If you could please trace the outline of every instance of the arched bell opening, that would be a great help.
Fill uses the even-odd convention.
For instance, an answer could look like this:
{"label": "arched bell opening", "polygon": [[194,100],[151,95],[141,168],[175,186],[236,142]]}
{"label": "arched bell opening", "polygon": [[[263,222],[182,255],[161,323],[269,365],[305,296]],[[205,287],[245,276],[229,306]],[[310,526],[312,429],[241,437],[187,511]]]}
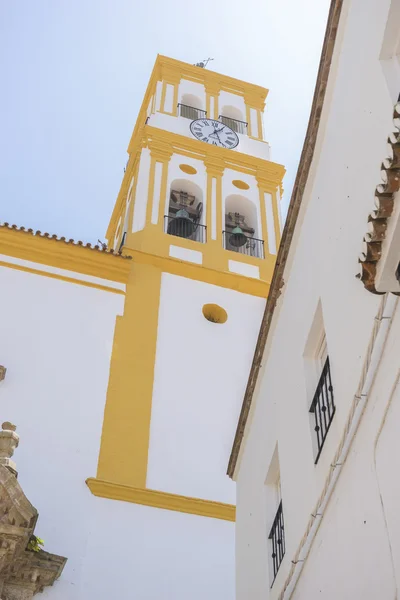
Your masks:
{"label": "arched bell opening", "polygon": [[242,134],[247,134],[247,122],[245,122],[245,117],[241,110],[236,107],[229,105],[224,105],[221,109],[221,113],[218,119],[237,133]]}
{"label": "arched bell opening", "polygon": [[193,94],[183,94],[178,105],[178,115],[189,119],[194,120],[206,117],[206,112],[204,109],[204,104],[201,99],[197,96]]}
{"label": "arched bell opening", "polygon": [[206,227],[202,224],[203,216],[203,194],[200,187],[194,183],[185,179],[176,179],[171,182],[169,202],[168,214],[165,218],[166,222],[165,229],[168,234],[204,243],[206,240]]}
{"label": "arched bell opening", "polygon": [[237,194],[232,194],[225,199],[225,229],[223,233],[224,245],[225,249],[259,258],[264,258],[263,240],[259,239],[258,234],[258,223],[256,206],[247,197]]}

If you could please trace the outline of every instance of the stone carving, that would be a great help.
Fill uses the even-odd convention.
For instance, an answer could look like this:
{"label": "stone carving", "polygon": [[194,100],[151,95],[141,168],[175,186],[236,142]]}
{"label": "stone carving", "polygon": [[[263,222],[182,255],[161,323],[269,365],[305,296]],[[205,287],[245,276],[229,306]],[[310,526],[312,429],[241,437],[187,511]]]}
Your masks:
{"label": "stone carving", "polygon": [[16,433],[16,426],[8,422],[4,422],[2,425],[2,431],[0,431],[0,464],[6,467],[15,475],[17,475],[15,462],[11,458],[13,455],[15,448],[18,447],[19,441],[19,437]]}
{"label": "stone carving", "polygon": [[0,381],[1,381],[5,379],[6,372],[7,368],[2,365],[0,365]]}
{"label": "stone carving", "polygon": [[38,516],[38,512],[26,497],[16,478],[16,466],[11,457],[19,441],[19,436],[15,433],[16,427],[8,422],[4,422],[0,434],[0,600],[31,600],[35,594],[42,591],[46,586],[51,586],[60,575],[68,559],[40,550],[38,552],[27,550],[28,543],[33,535]]}

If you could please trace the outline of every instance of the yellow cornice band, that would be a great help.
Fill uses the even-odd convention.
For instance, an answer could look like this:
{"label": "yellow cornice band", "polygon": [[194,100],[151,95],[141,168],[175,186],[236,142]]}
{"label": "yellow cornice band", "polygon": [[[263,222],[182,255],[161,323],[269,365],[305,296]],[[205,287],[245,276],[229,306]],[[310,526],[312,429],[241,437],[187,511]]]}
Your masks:
{"label": "yellow cornice band", "polygon": [[[202,265],[191,263],[170,257],[156,255],[131,248],[128,248],[128,252],[132,256],[134,264],[144,264],[151,265],[165,272],[198,281],[202,281],[210,284],[263,298],[267,298],[269,291],[269,282],[260,279],[248,277],[226,271],[215,269],[206,268]],[[245,261],[248,257],[241,257],[243,262],[250,264],[254,264],[254,259]],[[263,263],[265,259],[260,259],[256,262]]]}
{"label": "yellow cornice band", "polygon": [[143,505],[157,508],[230,521],[234,523],[236,514],[236,509],[234,505],[173,494],[149,489],[137,488],[95,478],[87,478],[86,483],[93,495],[100,497]]}
{"label": "yellow cornice band", "polygon": [[0,254],[5,255],[78,273],[122,283],[126,283],[131,269],[130,260],[114,255],[55,239],[34,235],[26,231],[4,227],[0,227]]}

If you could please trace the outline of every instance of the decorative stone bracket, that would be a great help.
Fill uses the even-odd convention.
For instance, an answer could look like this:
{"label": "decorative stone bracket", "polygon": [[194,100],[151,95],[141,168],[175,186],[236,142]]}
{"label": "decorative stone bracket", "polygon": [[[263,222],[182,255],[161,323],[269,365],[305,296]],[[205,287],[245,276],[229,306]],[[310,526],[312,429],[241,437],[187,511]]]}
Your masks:
{"label": "decorative stone bracket", "polygon": [[15,433],[16,427],[10,423],[4,422],[0,434],[0,596],[1,600],[31,600],[36,593],[42,592],[45,587],[52,585],[61,574],[67,559],[41,550],[37,552],[27,549],[28,544],[33,535],[39,512],[29,502],[17,480],[16,466],[11,457],[19,441],[19,436]]}

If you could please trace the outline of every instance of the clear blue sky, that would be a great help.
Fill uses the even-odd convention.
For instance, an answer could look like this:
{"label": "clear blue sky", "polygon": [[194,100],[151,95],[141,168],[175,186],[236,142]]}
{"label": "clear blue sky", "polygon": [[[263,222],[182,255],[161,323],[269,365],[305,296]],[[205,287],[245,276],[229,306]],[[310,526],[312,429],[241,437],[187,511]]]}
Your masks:
{"label": "clear blue sky", "polygon": [[330,0],[249,0],[238,2],[223,0],[204,0],[200,2],[153,0],[153,2],[125,0],[12,0],[0,2],[1,135],[0,158],[0,220],[85,241],[104,239],[105,231],[118,192],[127,158],[126,149],[157,53],[193,63],[210,56],[216,59],[209,65],[213,70],[269,88],[266,124],[267,137],[272,147],[272,159],[286,166],[284,213],[289,200],[307,124]]}

